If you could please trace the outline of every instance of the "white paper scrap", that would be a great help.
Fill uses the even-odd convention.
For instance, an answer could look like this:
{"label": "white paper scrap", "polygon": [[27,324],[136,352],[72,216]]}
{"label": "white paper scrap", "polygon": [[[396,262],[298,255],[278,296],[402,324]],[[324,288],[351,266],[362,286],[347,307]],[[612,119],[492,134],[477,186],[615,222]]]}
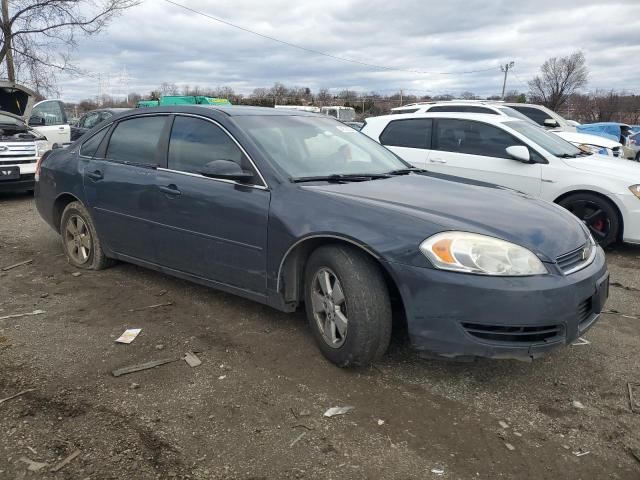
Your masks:
{"label": "white paper scrap", "polygon": [[143,329],[137,328],[139,329],[128,329],[115,341],[118,343],[130,344],[138,335],[141,331]]}

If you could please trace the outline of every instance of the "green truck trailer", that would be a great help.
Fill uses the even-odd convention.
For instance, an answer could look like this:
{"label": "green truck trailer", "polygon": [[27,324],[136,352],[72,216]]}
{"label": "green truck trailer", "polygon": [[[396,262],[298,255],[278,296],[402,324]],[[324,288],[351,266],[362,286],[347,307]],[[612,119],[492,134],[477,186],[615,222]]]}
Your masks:
{"label": "green truck trailer", "polygon": [[173,95],[171,96],[164,96],[157,100],[141,100],[136,104],[136,108],[154,107],[158,106],[177,105],[205,105],[228,106],[233,105],[227,99],[202,96],[183,96]]}

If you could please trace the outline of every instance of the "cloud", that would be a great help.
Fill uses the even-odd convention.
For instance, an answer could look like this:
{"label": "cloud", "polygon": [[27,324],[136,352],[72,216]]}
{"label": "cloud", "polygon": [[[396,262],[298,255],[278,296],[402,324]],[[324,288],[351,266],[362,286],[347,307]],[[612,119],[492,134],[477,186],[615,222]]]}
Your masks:
{"label": "cloud", "polygon": [[[481,95],[497,94],[502,86],[501,64],[514,59],[516,64],[507,87],[526,92],[526,81],[532,77],[545,59],[580,49],[584,51],[591,71],[589,88],[640,90],[636,61],[640,56],[640,3],[636,0],[600,1],[526,0],[451,0],[444,2],[369,0],[324,0],[320,2],[280,0],[238,0],[231,2],[200,0],[176,0],[191,8],[285,41],[341,57],[400,70],[417,70],[430,73],[422,74],[376,68],[341,61],[287,46],[208,19],[160,0],[148,0],[140,6],[129,10],[115,20],[103,34],[83,39],[74,55],[75,64],[91,75],[79,78],[59,77],[63,99],[72,100],[95,97],[100,91],[98,74],[102,80],[104,92],[116,94],[132,91],[148,92],[164,82],[203,87],[230,86],[243,93],[281,81],[290,86],[389,92],[404,89],[412,93],[456,93],[471,91]],[[124,68],[129,76],[126,82],[120,77]],[[482,72],[469,74],[455,73],[488,69]]]}

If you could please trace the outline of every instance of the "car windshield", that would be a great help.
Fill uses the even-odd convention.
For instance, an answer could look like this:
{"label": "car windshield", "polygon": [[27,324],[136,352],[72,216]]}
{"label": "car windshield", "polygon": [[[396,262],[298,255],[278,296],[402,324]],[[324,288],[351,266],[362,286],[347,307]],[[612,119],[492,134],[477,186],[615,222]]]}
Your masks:
{"label": "car windshield", "polygon": [[294,180],[306,177],[313,177],[351,175],[379,175],[410,167],[388,150],[358,131],[333,119],[313,116],[270,116],[239,116],[235,119],[237,123],[261,149],[268,158]]}
{"label": "car windshield", "polygon": [[520,121],[509,121],[503,123],[507,126],[518,132],[537,144],[548,152],[555,156],[563,158],[574,158],[585,154],[583,151],[556,135],[548,132],[536,126],[532,125],[528,122]]}

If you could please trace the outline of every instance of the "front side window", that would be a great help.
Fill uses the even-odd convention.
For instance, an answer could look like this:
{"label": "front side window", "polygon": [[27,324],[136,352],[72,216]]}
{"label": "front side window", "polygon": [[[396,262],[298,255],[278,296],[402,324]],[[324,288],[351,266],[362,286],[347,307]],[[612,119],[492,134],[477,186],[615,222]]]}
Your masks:
{"label": "front side window", "polygon": [[111,136],[107,151],[107,157],[112,160],[123,162],[138,164],[157,165],[158,161],[157,152],[158,146],[167,117],[163,116],[151,116],[147,117],[140,117],[122,121],[118,123]]}
{"label": "front side window", "polygon": [[168,163],[168,169],[192,173],[200,173],[207,163],[217,160],[229,160],[237,163],[244,169],[248,169],[243,153],[233,140],[218,126],[208,121],[199,118],[176,116],[172,129],[169,146]]}
{"label": "front side window", "polygon": [[30,121],[35,125],[49,126],[62,125],[67,124],[67,119],[64,110],[62,102],[56,101],[43,101],[43,102],[35,106],[32,111],[32,116]]}
{"label": "front side window", "polygon": [[421,118],[423,119],[416,119],[396,120],[389,123],[380,136],[380,141],[383,145],[401,147],[423,149],[429,149],[431,143],[432,123],[431,119]]}
{"label": "front side window", "polygon": [[542,110],[535,108],[523,106],[512,106],[512,108],[520,112],[525,115],[531,119],[536,123],[541,126],[545,126],[545,121],[551,117],[547,113]]}
{"label": "front side window", "polygon": [[507,146],[522,145],[522,143],[503,130],[492,125],[475,121],[452,119],[437,119],[435,150],[445,151],[507,159],[511,158],[506,151]]}
{"label": "front side window", "polygon": [[311,116],[247,116],[237,116],[234,120],[260,149],[267,159],[293,179],[302,177],[359,174],[380,174],[399,169],[406,169],[408,165],[387,149],[365,135],[333,119]]}

